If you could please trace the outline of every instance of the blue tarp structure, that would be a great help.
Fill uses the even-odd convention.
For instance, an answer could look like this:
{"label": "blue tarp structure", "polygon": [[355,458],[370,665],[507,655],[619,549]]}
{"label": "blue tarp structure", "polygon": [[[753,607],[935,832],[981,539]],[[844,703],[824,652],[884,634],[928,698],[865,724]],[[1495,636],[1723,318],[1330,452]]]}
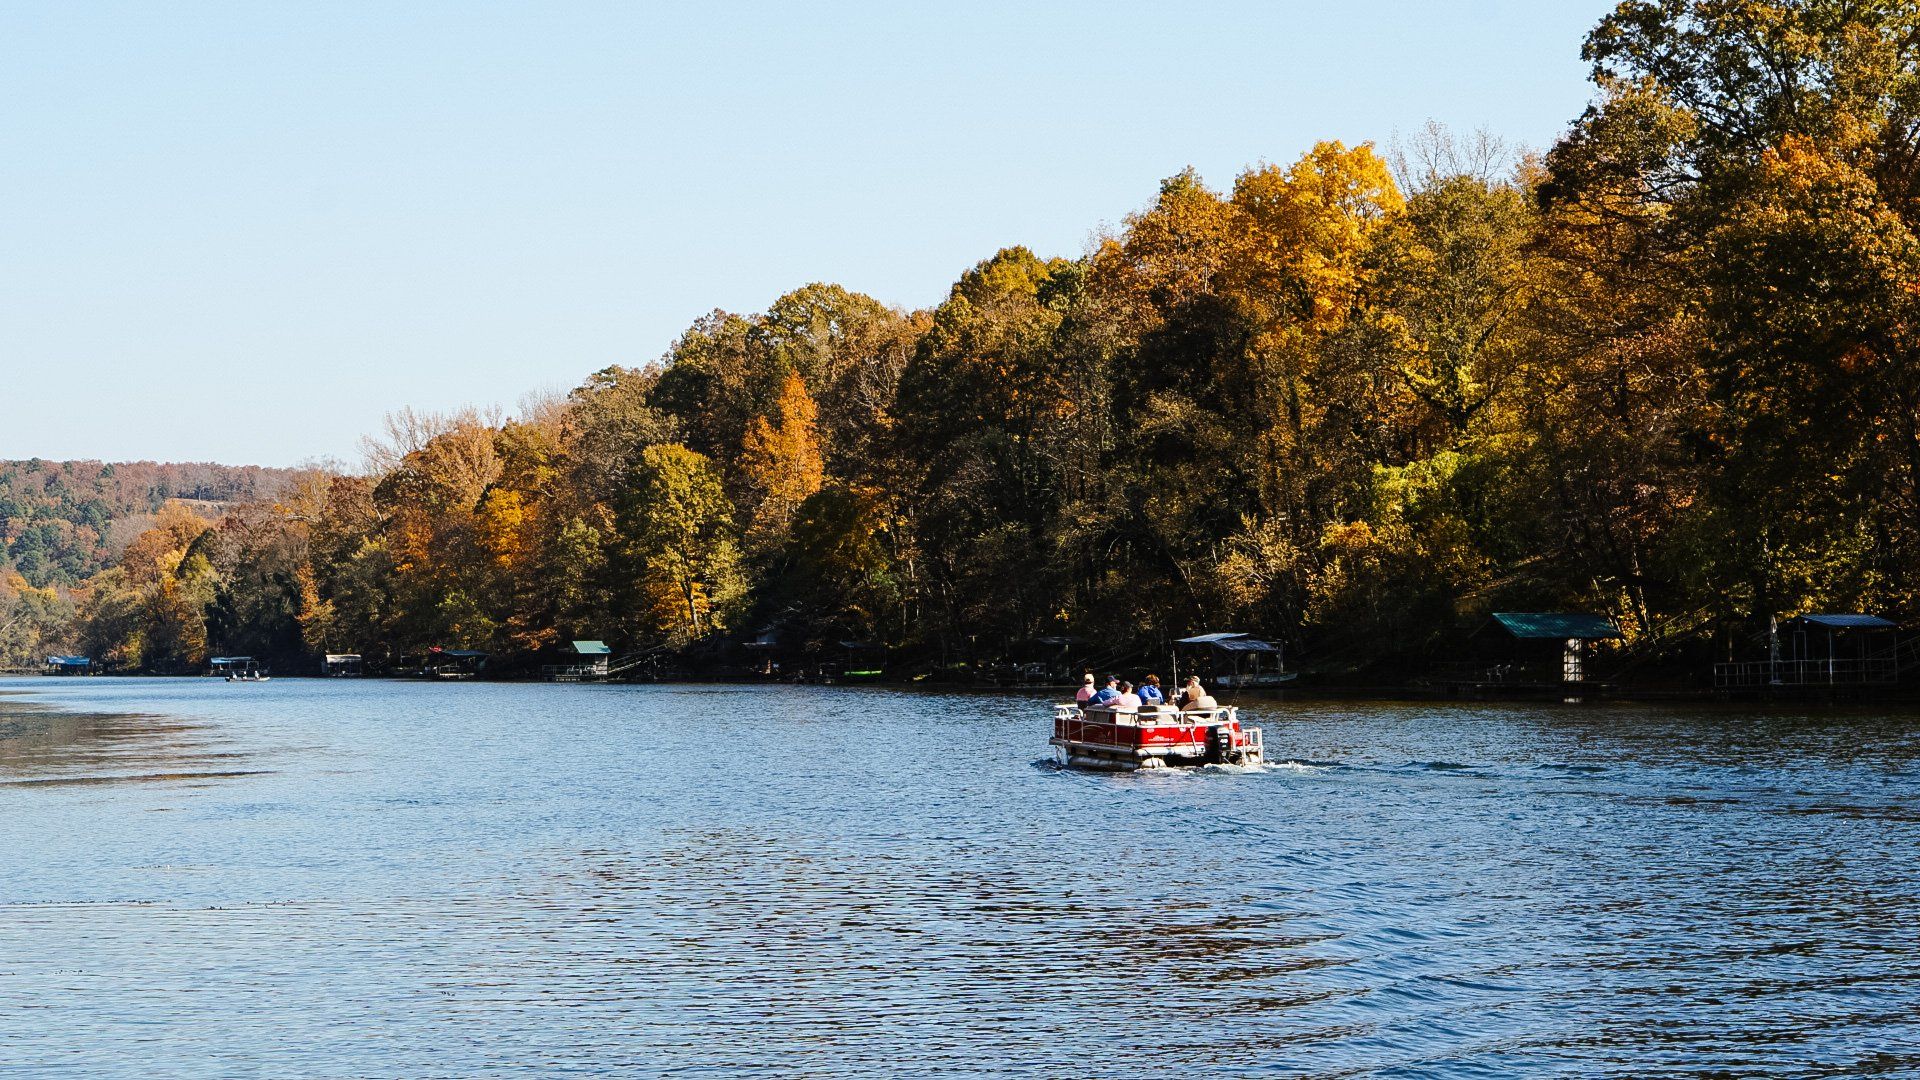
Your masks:
{"label": "blue tarp structure", "polygon": [[428,650],[421,666],[422,672],[444,677],[466,677],[477,673],[484,668],[490,656],[488,652],[481,650],[434,647]]}

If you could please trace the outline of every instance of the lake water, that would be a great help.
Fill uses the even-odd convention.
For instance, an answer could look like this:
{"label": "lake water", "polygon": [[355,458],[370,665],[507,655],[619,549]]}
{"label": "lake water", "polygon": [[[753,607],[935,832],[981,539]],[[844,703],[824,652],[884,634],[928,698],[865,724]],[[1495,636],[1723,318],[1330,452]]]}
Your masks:
{"label": "lake water", "polygon": [[476,1077],[493,1075],[1582,1076],[1920,1075],[1920,718],[1871,712],[1609,706],[1323,703],[1251,705],[1277,767],[1124,776],[1059,772],[1050,765],[1045,699],[846,688],[23,679],[1,682],[0,753],[0,1074]]}

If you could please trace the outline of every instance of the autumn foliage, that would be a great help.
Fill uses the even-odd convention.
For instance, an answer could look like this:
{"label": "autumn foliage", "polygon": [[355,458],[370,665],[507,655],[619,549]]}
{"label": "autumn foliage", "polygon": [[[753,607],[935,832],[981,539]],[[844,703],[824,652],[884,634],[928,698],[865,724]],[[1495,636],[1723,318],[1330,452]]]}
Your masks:
{"label": "autumn foliage", "polygon": [[[1545,156],[1514,155],[1434,129],[1393,150],[1325,141],[1288,165],[1259,164],[1219,191],[1185,171],[1077,259],[1045,258],[1012,246],[968,269],[932,311],[901,311],[833,285],[809,284],[754,314],[712,312],[651,365],[610,368],[516,418],[404,414],[376,444],[367,476],[313,474],[282,499],[210,520],[173,510],[79,591],[78,637],[123,666],[190,665],[211,648],[282,656],[341,649],[391,657],[439,643],[529,655],[568,637],[607,638],[623,651],[731,640],[777,625],[798,641],[873,640],[956,661],[1046,633],[1139,645],[1197,628],[1262,631],[1344,664],[1427,656],[1492,608],[1610,612],[1646,653],[1720,648],[1770,614],[1815,608],[1920,613],[1920,19],[1907,4],[1635,2],[1622,3],[1587,39],[1597,99]],[[54,603],[0,577],[0,605]]]}

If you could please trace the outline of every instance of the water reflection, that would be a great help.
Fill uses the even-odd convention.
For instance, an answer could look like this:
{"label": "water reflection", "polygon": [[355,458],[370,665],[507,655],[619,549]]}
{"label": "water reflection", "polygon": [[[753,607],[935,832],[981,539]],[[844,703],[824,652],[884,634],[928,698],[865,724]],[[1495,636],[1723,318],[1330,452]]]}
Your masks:
{"label": "water reflection", "polygon": [[262,770],[244,768],[248,754],[220,749],[220,736],[210,724],[155,715],[60,711],[11,696],[0,696],[0,786],[61,785],[196,781],[257,774]]}

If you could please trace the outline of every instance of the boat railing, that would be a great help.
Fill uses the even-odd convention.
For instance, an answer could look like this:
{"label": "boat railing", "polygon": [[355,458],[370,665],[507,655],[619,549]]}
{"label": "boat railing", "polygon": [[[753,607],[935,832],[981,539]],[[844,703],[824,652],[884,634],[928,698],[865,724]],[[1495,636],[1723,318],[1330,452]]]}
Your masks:
{"label": "boat railing", "polygon": [[1170,706],[1150,707],[1125,707],[1114,709],[1100,707],[1086,708],[1074,703],[1055,704],[1056,719],[1073,721],[1108,722],[1124,726],[1208,726],[1237,721],[1237,706],[1220,706],[1209,709],[1180,710]]}

